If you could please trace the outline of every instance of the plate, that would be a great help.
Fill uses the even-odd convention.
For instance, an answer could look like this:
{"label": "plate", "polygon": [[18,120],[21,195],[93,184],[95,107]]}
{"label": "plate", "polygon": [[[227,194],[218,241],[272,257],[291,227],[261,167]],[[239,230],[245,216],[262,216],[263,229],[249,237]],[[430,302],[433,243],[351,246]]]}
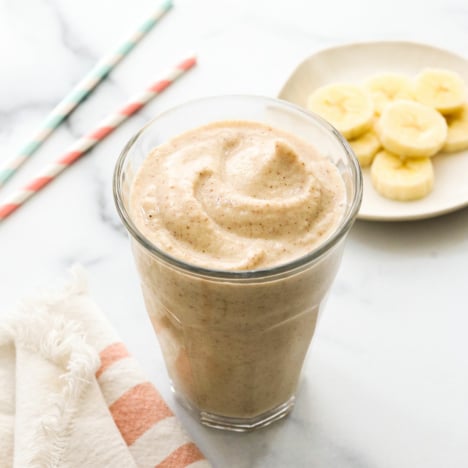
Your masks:
{"label": "plate", "polygon": [[[305,108],[308,95],[319,86],[335,82],[348,82],[361,83],[371,75],[382,72],[396,72],[414,76],[423,68],[428,67],[446,68],[459,73],[468,85],[468,61],[464,58],[446,50],[428,45],[410,42],[384,42],[357,43],[335,47],[320,51],[303,61],[294,71],[280,92],[278,97]],[[363,170],[364,188],[362,205],[358,215],[358,219],[385,221],[399,221],[423,219],[433,217],[454,211],[468,205],[468,150],[449,154],[439,154],[433,158],[435,177],[434,190],[423,199],[409,202],[392,201],[379,195],[372,186],[368,167]]]}

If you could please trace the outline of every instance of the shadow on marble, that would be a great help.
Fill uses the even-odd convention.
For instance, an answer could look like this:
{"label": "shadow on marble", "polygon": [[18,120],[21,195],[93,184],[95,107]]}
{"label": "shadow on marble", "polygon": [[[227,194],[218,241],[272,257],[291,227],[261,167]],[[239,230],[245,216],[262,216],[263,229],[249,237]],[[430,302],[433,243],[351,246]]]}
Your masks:
{"label": "shadow on marble", "polygon": [[[302,468],[310,467],[319,468],[337,467],[356,468],[366,468],[370,466],[351,450],[343,446],[326,431],[326,425],[327,416],[321,411],[314,411],[314,407],[320,404],[320,399],[325,396],[324,389],[319,390],[320,382],[312,382],[314,376],[310,375],[301,379],[297,396],[296,406],[289,417],[270,426],[250,433],[230,433],[202,427],[192,419],[183,417],[190,430],[209,443],[211,450],[206,453],[216,468],[264,468],[283,468],[287,467]],[[186,415],[186,411],[178,406],[177,412],[181,411]],[[212,452],[216,446],[216,453]]]}
{"label": "shadow on marble", "polygon": [[387,251],[412,252],[424,251],[429,247],[434,245],[434,239],[437,239],[437,248],[442,249],[466,242],[468,229],[468,207],[456,212],[425,220],[404,222],[376,222],[359,220],[354,225],[350,234],[350,238],[353,242],[365,244],[374,248]]}

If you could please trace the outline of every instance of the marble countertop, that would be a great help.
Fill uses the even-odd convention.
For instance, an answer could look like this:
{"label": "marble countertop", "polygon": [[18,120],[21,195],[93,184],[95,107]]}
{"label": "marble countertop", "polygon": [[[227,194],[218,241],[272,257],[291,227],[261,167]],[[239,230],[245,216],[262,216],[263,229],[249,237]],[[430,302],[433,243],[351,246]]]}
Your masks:
{"label": "marble countertop", "polygon": [[[338,43],[377,39],[405,39],[428,42],[466,55],[468,7],[464,0],[361,2],[292,0],[178,0],[173,10],[52,137],[4,191],[24,183],[41,165],[59,155],[70,142],[152,80],[187,51],[197,51],[199,66],[128,122],[0,227],[0,315],[13,308],[18,301],[64,276],[72,263],[80,262],[88,269],[92,293],[133,353],[215,467],[413,468],[465,467],[468,459],[468,339],[468,209],[431,220],[407,223],[356,222],[349,237],[341,269],[333,287],[304,370],[296,407],[289,419],[253,434],[229,434],[201,427],[173,401],[160,352],[146,316],[127,238],[113,207],[111,180],[114,163],[126,140],[156,113],[190,98],[216,94],[237,93],[275,95],[296,64],[315,50]],[[91,66],[154,7],[155,1],[0,0],[0,159],[13,153],[52,107]]]}

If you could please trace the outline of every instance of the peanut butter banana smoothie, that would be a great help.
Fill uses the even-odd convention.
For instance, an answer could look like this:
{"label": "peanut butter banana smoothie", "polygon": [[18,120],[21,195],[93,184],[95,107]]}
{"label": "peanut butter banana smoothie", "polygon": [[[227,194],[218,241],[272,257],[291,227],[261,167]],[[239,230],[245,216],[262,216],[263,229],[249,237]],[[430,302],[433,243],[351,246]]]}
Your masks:
{"label": "peanut butter banana smoothie", "polygon": [[198,413],[202,422],[215,427],[237,430],[247,430],[267,424],[285,415],[291,409],[304,358],[314,332],[321,303],[333,280],[341,258],[343,240],[355,214],[352,197],[360,199],[340,164],[320,152],[320,148],[285,129],[258,121],[229,119],[213,122],[180,133],[153,147],[132,171],[131,181],[127,181],[126,214],[138,236],[132,243],[147,309],[159,341],[176,395]]}

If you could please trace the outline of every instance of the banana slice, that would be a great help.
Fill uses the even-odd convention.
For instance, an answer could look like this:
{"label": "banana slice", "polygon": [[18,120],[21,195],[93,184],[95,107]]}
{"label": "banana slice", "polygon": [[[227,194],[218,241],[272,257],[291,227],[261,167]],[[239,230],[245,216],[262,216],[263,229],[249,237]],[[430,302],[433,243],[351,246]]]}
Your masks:
{"label": "banana slice", "polygon": [[430,157],[437,153],[443,146],[447,137],[447,123],[440,113],[432,108],[417,102],[403,100],[399,100],[387,105],[377,125],[378,130],[378,134],[385,149],[402,157]]}
{"label": "banana slice", "polygon": [[308,109],[318,114],[330,122],[344,137],[349,139],[358,137],[364,133],[371,127],[374,110],[373,104],[371,99],[363,89],[355,85],[339,84],[333,84],[316,89],[308,98]]}
{"label": "banana slice", "polygon": [[434,181],[434,174],[431,159],[427,157],[402,159],[398,156],[386,151],[381,151],[376,155],[371,167],[371,180],[374,187],[381,195],[387,198],[400,201],[408,201],[422,198],[428,194],[432,189]]}
{"label": "banana slice", "polygon": [[465,103],[461,110],[456,113],[446,116],[448,127],[447,139],[442,149],[442,151],[450,152],[463,150],[468,148],[468,103]]}
{"label": "banana slice", "polygon": [[356,139],[348,141],[359,162],[362,168],[370,166],[375,155],[381,147],[380,141],[375,131],[371,130]]}
{"label": "banana slice", "polygon": [[466,100],[466,89],[464,81],[457,73],[443,69],[425,69],[415,79],[414,95],[417,101],[434,108],[443,114],[449,114],[460,109]]}
{"label": "banana slice", "polygon": [[365,82],[365,86],[372,98],[374,105],[376,114],[380,115],[387,104],[397,99],[412,99],[412,82],[408,76],[392,73],[386,73],[384,74],[379,74],[372,77]]}

